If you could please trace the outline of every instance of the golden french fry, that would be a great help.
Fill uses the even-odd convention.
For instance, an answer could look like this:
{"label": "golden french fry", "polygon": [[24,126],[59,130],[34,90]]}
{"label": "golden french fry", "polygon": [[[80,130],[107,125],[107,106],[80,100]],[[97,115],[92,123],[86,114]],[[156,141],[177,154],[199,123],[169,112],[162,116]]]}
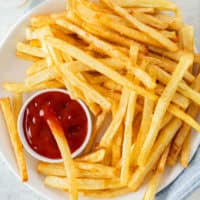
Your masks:
{"label": "golden french fry", "polygon": [[155,0],[139,0],[141,1],[133,0],[124,0],[122,1],[118,0],[114,0],[112,1],[119,5],[123,7],[142,7],[147,8],[145,7],[150,8],[148,7],[153,8],[155,8],[161,10],[170,10],[175,11],[176,9],[176,4],[172,2],[163,0],[153,1]]}
{"label": "golden french fry", "polygon": [[10,99],[8,98],[4,98],[0,99],[0,104],[4,117],[6,124],[7,124],[8,132],[11,142],[14,152],[17,163],[19,169],[20,177],[21,175],[21,180],[24,182],[28,180],[28,176],[27,167],[26,163],[25,156],[22,144],[19,137],[17,129],[17,125],[15,117],[12,111]]}
{"label": "golden french fry", "polygon": [[194,29],[193,27],[188,25],[184,25],[181,29],[179,33],[180,35],[180,40],[182,48],[186,51],[194,52]]}
{"label": "golden french fry", "polygon": [[130,175],[131,154],[132,136],[132,124],[134,119],[137,95],[134,92],[130,91],[129,92],[129,96],[127,108],[125,119],[125,126],[123,142],[122,149],[122,154],[121,175],[120,177],[122,184],[126,185],[128,182]]}
{"label": "golden french fry", "polygon": [[184,141],[181,153],[180,162],[183,167],[186,168],[188,167],[190,157],[190,153],[191,139],[191,133],[189,133],[185,139],[185,141]]}
{"label": "golden french fry", "polygon": [[142,117],[142,119],[138,134],[137,135],[136,142],[135,140],[133,151],[131,154],[131,164],[136,165],[137,163],[137,159],[140,152],[143,144],[147,135],[149,128],[151,124],[152,116],[153,116],[154,102],[148,98],[145,98],[144,101],[144,107]]}
{"label": "golden french fry", "polygon": [[111,143],[114,137],[117,132],[124,117],[128,103],[129,95],[129,91],[127,89],[123,89],[119,106],[119,108],[111,123],[105,133],[101,139],[100,144],[100,146],[104,147],[108,147]]}
{"label": "golden french fry", "polygon": [[28,76],[30,76],[41,71],[45,69],[47,69],[47,65],[46,60],[40,60],[38,61],[37,61],[26,70],[27,77]]}
{"label": "golden french fry", "polygon": [[[92,179],[84,178],[82,179],[78,178],[76,179],[77,183],[77,186],[79,190],[96,190],[115,189],[123,187],[118,178],[106,179]],[[45,184],[50,187],[56,188],[62,190],[69,190],[68,179],[54,176],[47,176],[45,179]]]}
{"label": "golden french fry", "polygon": [[169,154],[170,148],[170,144],[165,150],[161,157],[160,161],[159,161],[157,169],[158,172],[163,173],[164,171],[167,160],[167,158]]}
{"label": "golden french fry", "polygon": [[120,158],[121,160],[121,153],[122,155],[121,149],[122,149],[123,133],[123,128],[122,124],[121,124],[118,130],[116,135],[113,140],[112,149],[112,158],[111,165],[113,166],[117,166],[117,163],[118,165]]}
{"label": "golden french fry", "polygon": [[29,92],[33,91],[40,90],[48,88],[63,88],[64,85],[61,83],[57,81],[46,81],[41,83],[40,83],[36,85],[30,87],[28,86],[23,83],[11,82],[7,82],[3,83],[3,88],[8,91],[10,92],[17,93]]}
{"label": "golden french fry", "polygon": [[18,42],[17,45],[17,51],[25,54],[29,54],[28,55],[40,58],[45,58],[45,54],[41,48],[33,47],[28,44],[23,44],[25,43]]}
{"label": "golden french fry", "polygon": [[156,193],[162,177],[162,173],[156,171],[151,177],[148,185],[147,190],[143,199],[144,200],[154,200],[155,198]]}
{"label": "golden french fry", "polygon": [[41,60],[41,58],[29,55],[18,51],[16,51],[16,56],[21,59],[34,62]]}
{"label": "golden french fry", "polygon": [[13,111],[15,118],[16,122],[17,121],[19,112],[23,104],[23,97],[22,93],[14,93],[13,96]]}
{"label": "golden french fry", "polygon": [[[53,114],[49,113],[48,116],[45,116],[45,120],[46,120],[49,127],[57,143],[59,149],[61,153],[64,164],[65,169],[68,179],[68,181],[67,182],[69,191],[70,199],[75,200],[79,199],[78,198],[77,182],[76,177],[76,170],[73,159],[72,160],[70,149],[68,145],[68,143],[62,128],[56,118]],[[49,112],[51,111],[47,111]]]}
{"label": "golden french fry", "polygon": [[[84,151],[83,153],[86,154],[91,150],[93,145],[94,145],[94,141],[96,137],[98,132],[102,126],[105,121],[106,118],[108,113],[106,111],[102,111],[102,113],[97,116],[97,117],[94,124],[92,134],[87,146]],[[93,160],[95,160],[94,158]],[[104,155],[105,157],[105,154]]]}
{"label": "golden french fry", "polygon": [[[102,148],[97,150],[96,150],[93,152],[87,154],[83,156],[77,158],[76,160],[88,162],[93,163],[99,163],[103,161],[105,156],[106,150]],[[87,150],[87,147],[86,148]]]}

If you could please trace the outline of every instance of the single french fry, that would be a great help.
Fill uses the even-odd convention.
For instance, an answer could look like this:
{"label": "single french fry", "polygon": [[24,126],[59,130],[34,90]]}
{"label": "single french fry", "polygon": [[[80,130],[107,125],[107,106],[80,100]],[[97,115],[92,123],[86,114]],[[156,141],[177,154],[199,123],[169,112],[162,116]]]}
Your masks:
{"label": "single french fry", "polygon": [[41,58],[29,55],[18,51],[16,51],[16,56],[21,59],[29,61],[34,62],[41,60]]}
{"label": "single french fry", "polygon": [[188,167],[190,156],[191,140],[191,133],[189,133],[185,139],[185,141],[184,141],[181,153],[180,162],[183,167],[186,168]]}
{"label": "single french fry", "polygon": [[30,22],[31,26],[35,28],[40,28],[47,25],[54,24],[55,24],[55,20],[49,16],[45,15],[47,16],[35,16],[31,17]]}
{"label": "single french fry", "polygon": [[178,40],[177,35],[175,31],[169,31],[163,30],[160,32],[168,38],[174,41],[177,41]]}
{"label": "single french fry", "polygon": [[59,73],[56,72],[58,71],[54,68],[52,68],[50,69],[47,68],[43,70],[36,73],[25,78],[25,85],[30,86],[30,87],[45,81],[56,80],[54,79],[59,79],[60,77]]}
{"label": "single french fry", "polygon": [[94,163],[98,163],[102,162],[105,156],[106,150],[102,148],[97,150],[96,150],[83,156],[77,158],[76,160],[81,161],[89,162]]}
{"label": "single french fry", "polygon": [[155,172],[154,172],[150,179],[150,181],[148,185],[147,190],[143,198],[143,200],[154,200],[155,198],[156,193],[160,183],[162,177],[162,173],[161,173],[157,171]]}
{"label": "single french fry", "polygon": [[126,185],[128,182],[130,175],[131,154],[132,138],[132,125],[135,115],[135,108],[137,96],[135,92],[129,91],[130,95],[129,96],[127,108],[125,119],[125,126],[123,142],[122,149],[121,174],[120,178],[123,185]]}
{"label": "single french fry", "polygon": [[26,75],[29,76],[30,76],[41,71],[45,69],[47,69],[47,64],[45,60],[40,60],[38,61],[37,61],[26,70]]}
{"label": "single french fry", "polygon": [[3,84],[3,88],[8,91],[14,93],[18,93],[29,92],[33,91],[40,90],[48,88],[63,88],[64,86],[63,84],[57,81],[46,81],[41,83],[30,87],[24,84],[25,83],[17,82],[4,82]]}
{"label": "single french fry", "polygon": [[[77,188],[80,190],[98,190],[115,189],[123,187],[118,178],[108,179],[94,179],[82,178],[84,179],[77,178],[76,180],[77,184]],[[45,185],[47,185],[47,186],[62,190],[68,190],[69,188],[68,179],[60,177],[52,176],[47,176],[45,179]]]}
{"label": "single french fry", "polygon": [[158,172],[163,173],[164,171],[167,160],[167,158],[169,154],[170,148],[170,144],[165,150],[161,157],[160,161],[159,161],[157,169]]}
{"label": "single french fry", "polygon": [[41,44],[39,40],[35,39],[33,41],[32,39],[29,43],[32,47],[41,48]]}
{"label": "single french fry", "polygon": [[158,102],[155,109],[150,128],[144,143],[140,154],[138,159],[138,163],[139,165],[143,165],[146,161],[146,160],[158,134],[160,127],[160,125],[169,105],[172,98],[175,93],[179,83],[181,80],[185,72],[191,65],[193,61],[193,57],[192,54],[189,54],[185,53],[185,55],[181,57],[181,58],[172,76],[170,81],[166,87],[158,101]]}
{"label": "single french fry", "polygon": [[118,130],[116,135],[113,140],[112,149],[112,158],[111,165],[114,166],[118,166],[116,165],[120,162],[119,161],[121,158],[122,150],[121,152],[122,148],[123,134],[123,126],[122,123]]}
{"label": "single french fry", "polygon": [[139,12],[133,10],[131,14],[139,20],[145,24],[155,28],[158,29],[163,30],[167,29],[168,25],[167,23],[162,21],[154,16]]}
{"label": "single french fry", "polygon": [[76,178],[76,170],[73,159],[72,160],[70,149],[63,130],[55,116],[51,113],[50,112],[52,111],[47,110],[48,113],[49,114],[44,116],[47,123],[56,141],[58,146],[61,153],[64,164],[65,169],[68,179],[68,181],[67,182],[69,191],[70,199],[74,200],[78,199],[77,181],[75,178]]}
{"label": "single french fry", "polygon": [[17,125],[15,117],[12,111],[10,99],[8,98],[3,98],[1,99],[0,100],[0,104],[4,117],[6,124],[7,124],[8,132],[10,139],[14,152],[18,167],[21,179],[24,182],[28,180],[28,175],[26,161],[24,152],[22,144],[20,140],[19,135],[17,129]]}
{"label": "single french fry", "polygon": [[45,54],[42,50],[41,48],[33,47],[28,44],[23,43],[19,42],[17,43],[17,47],[16,47],[18,52],[19,52],[30,55],[31,56],[33,56],[41,58],[45,58]]}
{"label": "single french fry", "polygon": [[22,93],[14,93],[13,96],[13,111],[15,118],[16,122],[17,121],[19,112],[23,104],[23,97]]}
{"label": "single french fry", "polygon": [[[85,154],[89,153],[92,148],[94,144],[94,142],[98,133],[98,132],[102,126],[105,121],[106,118],[108,113],[106,111],[102,111],[102,113],[98,115],[95,121],[93,128],[92,134],[90,139],[88,143],[88,144],[83,152]],[[105,154],[104,155],[105,157]]]}
{"label": "single french fry", "polygon": [[173,115],[168,112],[167,112],[164,117],[160,127],[160,129],[164,128],[171,120],[173,117]]}
{"label": "single french fry", "polygon": [[186,51],[194,52],[194,29],[193,27],[188,25],[184,25],[181,29],[179,33],[180,35],[180,37],[181,47]]}
{"label": "single french fry", "polygon": [[152,116],[153,116],[154,102],[148,98],[146,97],[144,100],[144,107],[142,117],[142,119],[138,134],[137,135],[136,142],[135,140],[133,151],[131,154],[131,164],[136,165],[138,160],[137,160],[143,144],[147,135],[149,128],[151,124]]}
{"label": "single french fry", "polygon": [[113,2],[114,2],[120,6],[125,7],[142,7],[147,8],[145,7],[150,8],[148,7],[153,8],[155,8],[161,10],[168,10],[175,11],[176,9],[176,4],[172,2],[163,0],[156,1],[152,0],[139,0],[141,1],[133,0],[122,0],[124,1],[117,0],[113,0]]}
{"label": "single french fry", "polygon": [[123,119],[125,114],[128,102],[129,95],[129,91],[127,89],[123,89],[119,106],[119,108],[116,114],[113,118],[111,123],[105,133],[101,139],[100,144],[100,146],[104,147],[108,147],[109,146],[118,130]]}
{"label": "single french fry", "polygon": [[133,8],[127,8],[129,11],[130,13],[132,10],[136,10],[135,11],[144,13],[153,14],[155,13],[155,9],[153,8],[148,8],[150,7],[146,8],[145,7],[139,8],[135,8],[137,7]]}

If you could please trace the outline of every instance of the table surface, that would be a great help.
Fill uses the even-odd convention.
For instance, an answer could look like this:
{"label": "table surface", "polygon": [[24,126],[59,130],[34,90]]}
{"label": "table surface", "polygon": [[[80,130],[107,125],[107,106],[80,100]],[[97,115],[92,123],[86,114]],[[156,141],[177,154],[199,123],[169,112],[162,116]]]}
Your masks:
{"label": "table surface", "polygon": [[[35,193],[28,188],[23,185],[9,170],[8,166],[6,164],[3,160],[1,153],[0,154],[0,189],[0,199],[3,200],[44,200],[44,199],[40,197]],[[16,21],[16,18],[19,18],[24,12],[24,11],[28,9],[28,7],[32,7],[35,4],[42,1],[43,0],[33,0],[30,2],[31,0],[28,0],[29,3],[22,8],[6,8],[1,7],[1,5],[4,0],[0,0],[0,40],[2,40],[5,36],[9,27]],[[191,1],[187,0],[185,0],[184,5],[179,1],[180,5],[183,9],[183,13],[187,13],[187,15],[183,17],[191,24],[194,25],[195,29],[198,30],[197,34],[200,33],[200,23],[192,16],[200,16],[200,10],[198,9],[193,9],[194,7],[199,8],[200,6],[200,1],[196,0],[191,4]],[[199,199],[200,193],[200,189],[196,190],[196,192],[195,190],[191,196],[186,199],[188,200],[195,200]],[[200,47],[200,40],[196,40],[197,47]]]}

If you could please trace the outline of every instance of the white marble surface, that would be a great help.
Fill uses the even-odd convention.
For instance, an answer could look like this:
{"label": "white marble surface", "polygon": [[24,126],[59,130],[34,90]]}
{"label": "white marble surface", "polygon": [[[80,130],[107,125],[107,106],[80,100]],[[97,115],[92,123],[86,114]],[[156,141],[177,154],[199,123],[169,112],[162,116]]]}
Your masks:
{"label": "white marble surface", "polygon": [[[28,188],[23,185],[9,170],[7,165],[6,164],[3,160],[1,153],[0,154],[0,200],[44,200],[44,199],[40,197],[35,193]],[[0,41],[3,39],[7,32],[8,28],[14,24],[15,22],[29,7],[42,1],[43,0],[28,0],[29,2],[22,8],[6,8],[1,7],[1,4],[6,1],[4,0],[0,0]],[[198,0],[180,0],[182,1],[178,0],[177,1],[183,9],[184,17],[188,23],[193,24],[196,30],[196,39],[197,47],[200,47],[200,1]],[[191,196],[186,199],[188,200],[196,200],[200,199],[200,189],[196,191],[191,195]],[[198,18],[193,16],[199,16],[199,18]],[[6,0],[9,1],[13,1],[11,0]]]}

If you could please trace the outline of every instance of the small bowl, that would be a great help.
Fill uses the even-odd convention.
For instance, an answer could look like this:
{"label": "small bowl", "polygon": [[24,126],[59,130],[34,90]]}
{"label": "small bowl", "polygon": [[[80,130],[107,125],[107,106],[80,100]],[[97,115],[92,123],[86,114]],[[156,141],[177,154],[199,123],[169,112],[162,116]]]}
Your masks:
{"label": "small bowl", "polygon": [[[28,98],[23,105],[19,113],[17,124],[18,131],[23,145],[27,152],[32,156],[38,160],[45,162],[52,163],[59,163],[63,161],[63,159],[54,159],[48,158],[39,154],[31,148],[26,139],[25,136],[23,128],[23,123],[24,113],[26,108],[31,101],[37,96],[44,93],[49,92],[61,92],[66,94],[69,95],[69,92],[63,89],[44,89],[46,90],[41,90],[35,93]],[[88,108],[83,101],[79,100],[76,101],[81,105],[85,112],[87,118],[88,126],[86,136],[84,141],[80,147],[74,152],[73,151],[72,156],[73,158],[78,156],[79,155],[80,155],[87,145],[91,136],[92,128],[92,119],[91,114]]]}

